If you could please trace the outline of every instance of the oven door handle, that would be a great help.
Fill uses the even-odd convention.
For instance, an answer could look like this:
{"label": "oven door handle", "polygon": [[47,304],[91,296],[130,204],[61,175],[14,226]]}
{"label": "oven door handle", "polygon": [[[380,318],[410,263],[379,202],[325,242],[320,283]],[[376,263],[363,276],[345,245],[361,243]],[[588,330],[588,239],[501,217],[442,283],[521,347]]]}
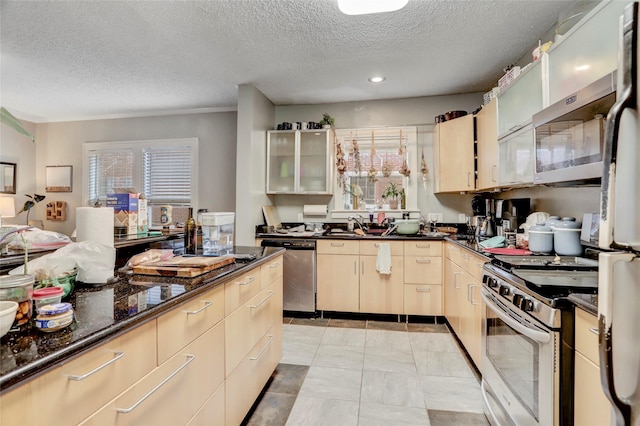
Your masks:
{"label": "oven door handle", "polygon": [[550,333],[535,330],[523,324],[505,313],[490,297],[486,295],[486,290],[483,289],[481,296],[486,305],[493,311],[493,313],[506,323],[506,324],[514,329],[518,332],[535,341],[541,343],[547,343],[550,341],[551,337]]}

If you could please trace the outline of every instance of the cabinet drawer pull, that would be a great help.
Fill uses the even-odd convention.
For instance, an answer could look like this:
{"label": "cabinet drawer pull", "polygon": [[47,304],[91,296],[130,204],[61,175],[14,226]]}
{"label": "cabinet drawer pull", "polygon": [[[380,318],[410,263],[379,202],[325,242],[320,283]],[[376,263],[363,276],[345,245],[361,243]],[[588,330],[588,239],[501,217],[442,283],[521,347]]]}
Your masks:
{"label": "cabinet drawer pull", "polygon": [[471,258],[469,257],[471,256],[464,254],[462,255],[463,259],[467,260]]}
{"label": "cabinet drawer pull", "polygon": [[479,302],[474,300],[473,297],[473,288],[478,287],[480,287],[480,285],[468,283],[468,301],[473,305],[477,305],[480,303]]}
{"label": "cabinet drawer pull", "polygon": [[196,358],[195,355],[187,354],[186,353],[187,361],[167,377],[139,400],[130,407],[128,408],[118,408],[116,409],[118,413],[122,413],[124,414],[129,413],[139,406],[143,402],[170,380],[188,365]]}
{"label": "cabinet drawer pull", "polygon": [[497,170],[497,166],[496,165],[492,165],[491,170],[491,181],[493,182],[497,182],[497,178],[493,177],[497,174],[495,173],[493,173]]}
{"label": "cabinet drawer pull", "polygon": [[265,345],[255,357],[251,357],[250,360],[253,361],[260,359],[263,354],[265,351],[270,345],[274,339],[276,337],[273,335],[269,335],[269,340]]}
{"label": "cabinet drawer pull", "polygon": [[214,303],[209,301],[204,301],[204,306],[201,308],[194,311],[182,311],[188,315],[195,314],[197,314],[201,312],[209,307]]}
{"label": "cabinet drawer pull", "polygon": [[467,177],[467,186],[470,187],[471,187],[471,181],[470,183],[471,179],[470,180],[471,176],[471,172],[468,172]]}
{"label": "cabinet drawer pull", "polygon": [[454,288],[456,289],[460,289],[460,288],[457,284],[457,275],[462,274],[462,272],[454,272]]}
{"label": "cabinet drawer pull", "polygon": [[344,245],[344,243],[332,242],[331,241],[331,246],[334,247],[343,247]]}
{"label": "cabinet drawer pull", "polygon": [[252,309],[257,308],[267,301],[269,298],[273,296],[274,292],[275,291],[270,291],[268,296],[267,296],[257,304],[255,305],[249,305],[248,307]]}
{"label": "cabinet drawer pull", "polygon": [[251,277],[247,277],[247,279],[245,281],[237,282],[238,285],[247,285],[254,281],[255,281],[256,278],[253,276],[249,276]]}
{"label": "cabinet drawer pull", "polygon": [[589,331],[592,333],[596,335],[599,335],[599,331],[598,328],[591,327],[590,326]]}
{"label": "cabinet drawer pull", "polygon": [[97,367],[90,371],[82,375],[69,375],[68,378],[69,380],[80,381],[85,379],[104,368],[113,363],[124,356],[126,352],[120,351],[114,351],[114,357],[110,360]]}
{"label": "cabinet drawer pull", "polygon": [[272,269],[275,268],[279,267],[280,266],[280,262],[276,262],[274,263],[269,265],[268,267]]}
{"label": "cabinet drawer pull", "polygon": [[416,258],[416,263],[421,264],[430,264],[431,262],[431,260],[429,259],[424,259],[418,258],[417,260]]}
{"label": "cabinet drawer pull", "polygon": [[431,292],[431,288],[422,288],[416,287],[416,292],[424,292],[426,293]]}
{"label": "cabinet drawer pull", "polygon": [[431,246],[431,244],[429,243],[424,244],[423,242],[423,244],[419,243],[417,243],[415,244],[416,248],[430,248]]}

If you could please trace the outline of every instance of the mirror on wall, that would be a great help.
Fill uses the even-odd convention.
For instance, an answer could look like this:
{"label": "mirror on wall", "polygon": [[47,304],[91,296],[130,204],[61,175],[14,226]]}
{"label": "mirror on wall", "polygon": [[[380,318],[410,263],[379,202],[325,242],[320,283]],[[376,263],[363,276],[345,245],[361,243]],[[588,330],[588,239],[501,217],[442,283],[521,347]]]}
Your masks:
{"label": "mirror on wall", "polygon": [[16,170],[17,166],[16,163],[0,162],[0,193],[11,194],[16,194]]}
{"label": "mirror on wall", "polygon": [[46,166],[45,181],[45,192],[72,192],[72,166],[68,165],[69,166]]}

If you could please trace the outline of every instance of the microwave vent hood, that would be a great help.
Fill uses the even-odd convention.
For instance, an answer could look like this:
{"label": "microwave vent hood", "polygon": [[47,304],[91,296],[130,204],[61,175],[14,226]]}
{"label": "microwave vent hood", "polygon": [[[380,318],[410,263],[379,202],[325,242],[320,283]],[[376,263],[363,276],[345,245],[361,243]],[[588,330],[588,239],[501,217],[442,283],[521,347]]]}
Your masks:
{"label": "microwave vent hood", "polygon": [[603,146],[606,117],[615,100],[616,92],[616,75],[615,71],[535,114],[532,118],[534,130],[535,157],[534,184],[565,185],[600,182],[603,170]]}

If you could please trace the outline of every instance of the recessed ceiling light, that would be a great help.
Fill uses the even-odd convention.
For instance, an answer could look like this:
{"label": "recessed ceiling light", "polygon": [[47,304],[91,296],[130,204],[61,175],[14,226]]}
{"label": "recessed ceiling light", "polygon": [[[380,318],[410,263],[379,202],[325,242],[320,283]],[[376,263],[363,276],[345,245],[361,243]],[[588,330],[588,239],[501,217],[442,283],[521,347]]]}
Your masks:
{"label": "recessed ceiling light", "polygon": [[341,12],[347,15],[355,15],[379,13],[395,11],[403,8],[408,2],[408,0],[338,0],[338,5]]}
{"label": "recessed ceiling light", "polygon": [[386,80],[386,77],[382,76],[373,76],[368,78],[368,81],[372,83],[378,83],[382,82]]}

